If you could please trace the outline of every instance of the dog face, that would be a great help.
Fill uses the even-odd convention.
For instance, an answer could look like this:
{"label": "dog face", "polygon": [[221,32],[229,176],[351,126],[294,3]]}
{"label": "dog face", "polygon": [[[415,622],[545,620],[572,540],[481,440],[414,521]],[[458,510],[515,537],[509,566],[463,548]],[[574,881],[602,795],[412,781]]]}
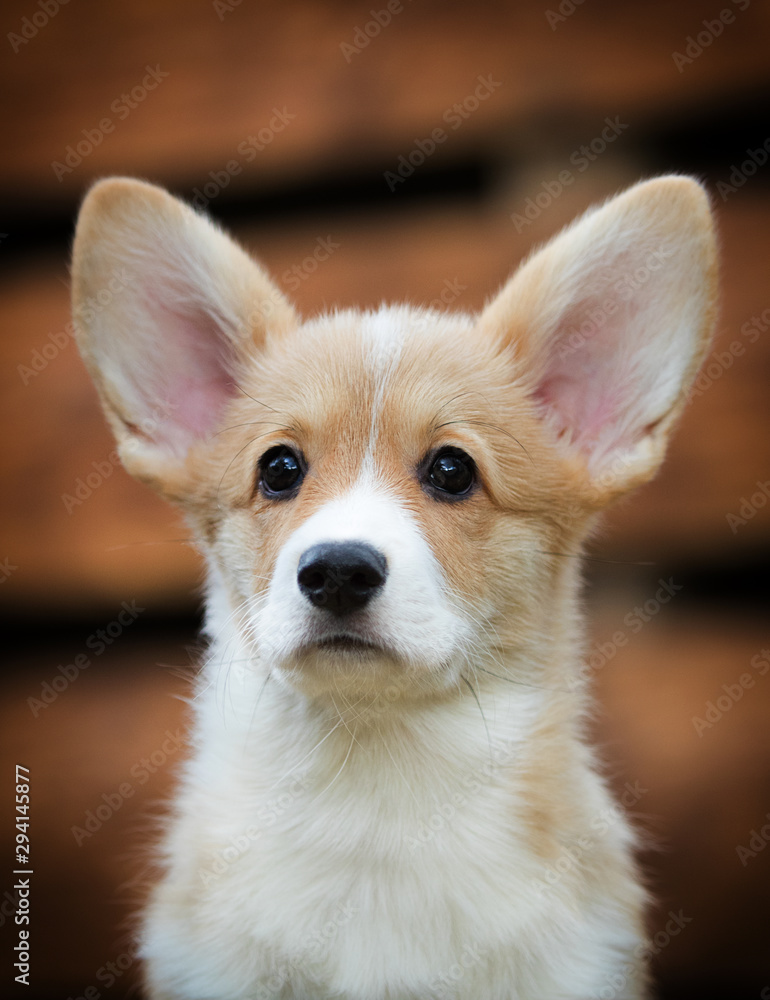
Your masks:
{"label": "dog face", "polygon": [[[226,609],[255,656],[282,681],[311,694],[337,690],[360,696],[394,684],[398,695],[418,697],[456,687],[470,670],[490,668],[513,652],[536,669],[560,643],[555,609],[592,515],[611,499],[655,474],[684,394],[706,350],[713,318],[715,250],[706,200],[698,185],[682,177],[643,183],[582,219],[527,262],[479,316],[447,315],[402,307],[335,313],[303,323],[257,265],[211,223],[157,188],[127,179],[101,182],[88,194],[78,226],[73,263],[74,308],[79,341],[129,470],[184,508],[226,596]],[[116,272],[124,283],[103,309],[92,307]]]}
{"label": "dog face", "polygon": [[[228,415],[231,427],[216,445],[215,485],[228,513],[218,521],[214,548],[234,555],[218,561],[239,605],[247,606],[246,626],[263,658],[304,686],[398,683],[415,690],[456,685],[463,669],[478,651],[517,642],[547,584],[549,551],[560,546],[559,501],[560,464],[546,448],[538,448],[538,425],[522,389],[511,384],[512,359],[492,339],[479,343],[471,320],[388,308],[374,314],[325,317],[297,329],[265,350]],[[516,628],[508,622],[514,608]]]}

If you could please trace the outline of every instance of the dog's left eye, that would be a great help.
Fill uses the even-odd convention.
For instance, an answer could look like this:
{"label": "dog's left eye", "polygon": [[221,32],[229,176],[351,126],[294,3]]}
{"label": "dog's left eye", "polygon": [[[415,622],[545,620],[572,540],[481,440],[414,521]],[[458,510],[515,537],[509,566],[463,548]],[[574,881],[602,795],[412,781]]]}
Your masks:
{"label": "dog's left eye", "polygon": [[475,481],[475,464],[472,458],[460,449],[456,448],[445,448],[433,457],[427,471],[427,481],[435,489],[442,493],[459,496],[469,493]]}
{"label": "dog's left eye", "polygon": [[266,495],[275,496],[288,493],[296,488],[303,476],[303,469],[299,456],[286,446],[277,446],[268,450],[261,458],[259,462],[259,484]]}

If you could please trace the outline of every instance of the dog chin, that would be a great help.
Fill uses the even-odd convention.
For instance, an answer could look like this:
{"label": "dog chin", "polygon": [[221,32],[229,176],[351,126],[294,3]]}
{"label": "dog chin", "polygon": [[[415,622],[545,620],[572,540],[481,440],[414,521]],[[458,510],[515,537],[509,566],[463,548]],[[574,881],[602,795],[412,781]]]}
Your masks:
{"label": "dog chin", "polygon": [[408,666],[394,651],[369,639],[343,634],[327,636],[303,643],[280,659],[275,668],[288,685],[308,695],[339,692],[362,696],[368,694],[376,695],[394,681],[401,689],[408,672]]}
{"label": "dog chin", "polygon": [[453,662],[428,661],[420,657],[415,659],[386,644],[355,636],[330,636],[304,643],[274,664],[274,674],[289,687],[307,696],[341,695],[347,700],[355,700],[358,715],[372,708],[382,711],[389,707],[396,708],[406,702],[442,695],[457,686],[459,669]]}

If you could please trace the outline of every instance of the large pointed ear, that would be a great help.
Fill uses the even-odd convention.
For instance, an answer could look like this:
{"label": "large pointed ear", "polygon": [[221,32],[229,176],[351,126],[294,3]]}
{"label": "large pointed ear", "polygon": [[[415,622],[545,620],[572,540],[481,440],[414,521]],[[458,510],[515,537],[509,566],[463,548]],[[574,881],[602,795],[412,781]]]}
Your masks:
{"label": "large pointed ear", "polygon": [[238,376],[247,359],[272,331],[281,332],[296,323],[292,308],[259,266],[213,223],[158,187],[131,179],[117,178],[98,182],[89,192],[81,209],[74,242],[72,270],[73,310],[77,341],[118,442],[121,458],[130,473],[175,496],[189,451],[216,432],[226,406],[237,390]]}
{"label": "large pointed ear", "polygon": [[714,322],[716,291],[716,248],[707,196],[697,181],[673,175],[641,183],[577,220],[525,263],[481,314],[481,325],[511,347],[527,387],[551,432],[561,439],[566,452],[578,460],[586,500],[596,507],[652,476],[662,460],[668,435],[684,404],[687,389],[707,351]]}

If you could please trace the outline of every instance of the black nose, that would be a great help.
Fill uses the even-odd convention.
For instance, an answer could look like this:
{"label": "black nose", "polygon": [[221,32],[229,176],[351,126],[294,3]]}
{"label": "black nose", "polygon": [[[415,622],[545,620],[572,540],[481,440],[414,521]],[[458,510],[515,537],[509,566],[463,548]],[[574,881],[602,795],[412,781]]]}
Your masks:
{"label": "black nose", "polygon": [[365,542],[327,542],[312,546],[300,558],[297,577],[300,590],[315,607],[323,608],[337,615],[345,614],[362,608],[384,584],[386,576],[386,561],[383,555]]}

